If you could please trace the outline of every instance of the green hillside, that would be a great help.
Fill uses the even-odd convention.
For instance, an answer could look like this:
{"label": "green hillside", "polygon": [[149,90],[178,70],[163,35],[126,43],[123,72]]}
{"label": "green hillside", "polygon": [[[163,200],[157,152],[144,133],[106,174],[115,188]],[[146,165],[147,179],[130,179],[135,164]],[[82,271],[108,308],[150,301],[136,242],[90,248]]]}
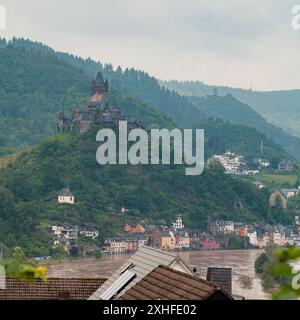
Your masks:
{"label": "green hillside", "polygon": [[[125,219],[129,220],[137,217],[154,222],[163,219],[168,222],[177,214],[182,214],[188,226],[205,229],[208,216],[241,221],[285,221],[285,214],[274,217],[268,212],[268,191],[259,191],[254,185],[224,174],[223,168],[218,166],[205,171],[201,176],[186,176],[183,166],[100,166],[96,163],[95,156],[97,146],[95,139],[97,128],[92,128],[89,132],[79,137],[69,132],[59,134],[50,138],[30,151],[25,152],[0,172],[0,241],[10,247],[20,245],[26,249],[27,253],[36,255],[50,253],[49,234],[46,227],[59,222],[68,222],[74,224],[92,222],[101,226],[102,236],[112,234],[125,223],[124,217],[119,213],[122,205],[130,210]],[[58,205],[57,200],[58,191],[66,185],[70,187],[76,198],[75,206]]]}
{"label": "green hillside", "polygon": [[270,124],[249,106],[241,102],[230,94],[223,97],[214,95],[203,98],[195,97],[191,97],[190,99],[201,111],[214,118],[219,118],[235,124],[239,124],[252,127],[265,134],[275,142],[283,147],[287,151],[296,158],[300,160],[300,139],[286,134],[282,129]]}
{"label": "green hillside", "polygon": [[[2,159],[0,171],[0,242],[11,248],[18,245],[24,248],[29,255],[51,255],[51,236],[48,229],[51,225],[64,222],[76,225],[92,222],[101,227],[101,238],[122,229],[126,220],[143,219],[156,223],[160,221],[168,223],[178,214],[182,214],[187,226],[205,229],[208,217],[244,221],[288,222],[289,218],[284,214],[273,216],[268,207],[268,190],[259,191],[253,184],[225,175],[222,167],[209,168],[200,176],[194,177],[186,176],[183,166],[98,166],[95,157],[97,146],[95,139],[98,128],[94,127],[88,132],[80,136],[68,132],[52,135],[56,132],[57,114],[62,109],[68,116],[73,109],[82,107],[88,94],[92,71],[81,67],[79,63],[90,65],[95,63],[54,52],[37,44],[23,47],[15,43],[0,49],[0,66],[5,72],[1,74],[1,121],[7,127],[0,127],[2,142],[1,153],[11,154],[6,148],[16,149],[43,142],[20,153]],[[185,99],[159,87],[158,82],[147,75],[134,71],[112,70],[110,65],[102,68],[110,78],[112,86],[108,99],[110,103],[121,107],[132,120],[142,120],[147,128],[172,128],[184,123],[206,130],[206,157],[229,149],[238,153],[254,157],[260,154],[260,141],[264,140],[266,157],[279,159],[288,155],[264,135],[253,128],[212,119],[203,119],[201,111]],[[56,199],[59,191],[69,185],[76,198],[75,206],[59,205]],[[130,209],[126,216],[119,214],[122,206]],[[196,113],[200,116],[191,120]],[[185,112],[186,108],[194,112]]]}
{"label": "green hillside", "polygon": [[[260,141],[263,140],[266,146],[270,146],[265,155],[270,158],[288,157],[283,150],[272,143],[263,135],[256,131],[219,122],[215,129],[212,120],[205,120],[203,113],[187,100],[172,92],[161,88],[157,80],[146,73],[134,70],[114,70],[110,64],[105,66],[90,59],[86,60],[63,53],[58,53],[44,45],[21,39],[14,39],[7,44],[4,40],[0,46],[0,77],[1,89],[0,102],[0,155],[5,155],[5,149],[9,155],[9,149],[15,150],[34,145],[56,132],[57,116],[59,111],[64,111],[68,116],[73,110],[81,107],[89,93],[89,83],[97,70],[102,70],[104,74],[110,81],[110,97],[111,102],[121,106],[133,119],[143,119],[152,127],[169,127],[173,125],[184,127],[200,126],[205,129],[209,127],[209,144],[207,144],[207,155],[211,154],[210,150],[221,152],[228,149],[245,155],[254,156],[260,155]],[[248,138],[246,144],[239,136]],[[220,135],[228,138],[219,140]],[[136,109],[131,108],[133,103]],[[148,112],[143,112],[146,107]]]}
{"label": "green hillside", "polygon": [[55,56],[39,52],[27,52],[21,48],[16,48],[9,45],[0,49],[0,147],[3,146],[13,149],[18,149],[36,144],[46,137],[54,133],[56,129],[57,114],[61,109],[69,111],[77,106],[83,99],[88,91],[89,77],[82,72]]}
{"label": "green hillside", "polygon": [[38,52],[43,55],[54,56],[75,67],[77,71],[80,70],[91,78],[95,76],[96,72],[102,71],[103,75],[108,79],[112,87],[125,94],[136,98],[149,104],[157,110],[164,113],[182,126],[190,126],[195,124],[202,120],[205,116],[183,97],[160,86],[158,80],[150,76],[145,72],[132,69],[127,69],[122,71],[120,67],[115,70],[111,64],[104,65],[99,62],[96,62],[90,59],[84,59],[65,53],[57,52],[45,45],[28,40],[20,39],[13,39],[9,45],[15,48],[19,48],[26,51],[27,53]]}
{"label": "green hillside", "polygon": [[[261,133],[254,128],[248,127],[247,126],[234,124],[218,119],[209,118],[201,122],[198,126],[205,129],[205,153],[207,158],[215,154],[220,154],[230,150],[236,153],[247,157],[254,158],[259,156],[271,160],[272,165],[276,167],[279,160],[290,156],[281,147],[277,145],[270,139],[266,137],[266,135]],[[263,142],[263,151],[261,155],[261,142]]]}

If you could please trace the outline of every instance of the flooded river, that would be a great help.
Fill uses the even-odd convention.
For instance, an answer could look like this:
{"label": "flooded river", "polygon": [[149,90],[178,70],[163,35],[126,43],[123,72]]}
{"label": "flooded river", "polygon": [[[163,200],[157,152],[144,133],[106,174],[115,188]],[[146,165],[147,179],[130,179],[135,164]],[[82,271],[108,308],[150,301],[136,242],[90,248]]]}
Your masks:
{"label": "flooded river", "polygon": [[[254,265],[256,258],[264,251],[260,250],[227,250],[225,251],[208,251],[186,252],[180,252],[179,255],[188,263],[196,267],[201,277],[206,278],[207,266],[227,266],[232,268],[233,272],[233,294],[244,296],[249,299],[268,299],[269,297],[263,290],[259,279],[255,274]],[[129,255],[114,255],[112,256],[105,256],[98,260],[94,258],[83,258],[65,261],[48,266],[48,277],[102,277],[107,278],[129,258]]]}

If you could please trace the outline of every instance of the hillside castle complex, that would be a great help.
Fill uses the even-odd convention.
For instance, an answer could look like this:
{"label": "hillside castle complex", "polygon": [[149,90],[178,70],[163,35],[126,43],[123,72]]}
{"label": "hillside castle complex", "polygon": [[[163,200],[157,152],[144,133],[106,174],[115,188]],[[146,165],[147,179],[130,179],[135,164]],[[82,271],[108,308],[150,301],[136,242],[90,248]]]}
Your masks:
{"label": "hillside castle complex", "polygon": [[[57,127],[58,131],[73,131],[79,134],[86,132],[93,125],[101,125],[107,127],[112,127],[118,125],[119,121],[123,120],[127,120],[121,108],[110,105],[107,98],[108,90],[108,81],[103,79],[102,73],[98,71],[96,78],[92,80],[91,87],[91,95],[83,110],[77,110],[73,112],[71,118],[66,118],[63,112],[59,112],[59,119]],[[143,128],[142,123],[138,121],[130,122],[127,124],[132,128]]]}

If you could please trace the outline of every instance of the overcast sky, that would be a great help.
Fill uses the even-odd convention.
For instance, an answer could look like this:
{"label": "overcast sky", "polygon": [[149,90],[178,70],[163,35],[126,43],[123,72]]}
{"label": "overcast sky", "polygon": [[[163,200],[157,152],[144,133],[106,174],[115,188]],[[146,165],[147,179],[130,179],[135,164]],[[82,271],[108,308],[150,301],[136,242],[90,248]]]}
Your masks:
{"label": "overcast sky", "polygon": [[0,30],[0,35],[10,38],[14,36],[27,38],[45,43],[57,50],[64,51],[85,57],[89,56],[104,63],[111,62],[114,66],[131,67],[144,70],[161,79],[199,80],[209,84],[216,84],[249,88],[252,81],[254,89],[263,90],[300,88],[300,30],[296,31],[291,28],[292,12],[293,5],[300,4],[300,0],[127,0],[0,0],[0,4],[6,6],[7,16],[7,27],[5,31]]}

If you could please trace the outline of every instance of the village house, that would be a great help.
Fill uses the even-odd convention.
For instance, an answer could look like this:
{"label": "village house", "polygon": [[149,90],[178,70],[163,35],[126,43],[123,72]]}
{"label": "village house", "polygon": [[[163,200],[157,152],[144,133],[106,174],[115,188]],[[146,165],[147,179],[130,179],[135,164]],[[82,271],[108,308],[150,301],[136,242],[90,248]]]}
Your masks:
{"label": "village house", "polygon": [[215,250],[220,249],[220,243],[217,242],[211,239],[207,238],[208,239],[204,239],[200,240],[200,248],[203,250]]}
{"label": "village house", "polygon": [[292,162],[289,160],[283,160],[278,163],[278,171],[283,172],[292,172],[294,170],[294,166]]}
{"label": "village house", "polygon": [[273,232],[272,233],[272,243],[278,246],[284,246],[285,244],[285,234],[280,232],[277,228],[274,228]]}
{"label": "village house", "polygon": [[235,229],[235,225],[233,221],[215,220],[217,221],[213,222],[211,226],[213,234],[219,234],[217,233],[225,234],[229,234],[234,233]]}
{"label": "village house", "polygon": [[230,233],[237,235],[238,236],[244,237],[246,234],[246,227],[244,223],[238,222],[234,222],[234,231]]}
{"label": "village house", "polygon": [[177,235],[178,235],[178,247],[182,250],[189,250],[190,248],[190,239],[189,232],[185,231],[179,231]]}
{"label": "village house", "polygon": [[246,230],[245,237],[246,235],[249,239],[249,242],[252,246],[257,247],[258,247],[259,243],[258,245],[258,239],[256,230],[252,228],[247,228]]}
{"label": "village house", "polygon": [[241,175],[248,176],[256,175],[259,174],[260,171],[259,170],[255,170],[246,169],[242,170],[239,174]]}
{"label": "village house", "polygon": [[233,153],[231,152],[227,152],[221,155],[214,155],[212,158],[208,159],[208,164],[215,163],[217,163],[216,162],[220,164],[224,167],[226,174],[238,174],[241,170],[241,166],[244,165],[243,158],[242,156],[237,156]]}
{"label": "village house", "polygon": [[192,231],[191,233],[190,231],[190,249],[193,250],[200,250],[201,244],[200,246],[201,233],[196,231]]}
{"label": "village house", "polygon": [[124,238],[109,238],[105,240],[103,245],[102,252],[106,254],[121,254],[126,253],[126,249],[128,248],[126,241]]}
{"label": "village house", "polygon": [[181,217],[182,216],[178,216],[175,222],[173,222],[173,228],[175,231],[184,229],[184,226],[183,221]]}
{"label": "village house", "polygon": [[160,248],[164,250],[169,250],[171,251],[175,249],[176,241],[174,233],[171,231],[162,231],[161,238],[161,243]]}
{"label": "village house", "polygon": [[65,224],[61,225],[51,226],[51,230],[54,236],[53,243],[53,247],[55,248],[59,246],[63,246],[65,251],[68,252],[71,246],[77,245],[78,231],[78,227]]}
{"label": "village house", "polygon": [[258,242],[258,246],[260,249],[265,248],[271,243],[271,239],[270,232],[262,228],[259,228],[257,231]]}
{"label": "village house", "polygon": [[126,233],[135,234],[143,234],[145,233],[145,229],[141,224],[137,224],[136,227],[134,227],[127,223],[124,228],[124,230]]}
{"label": "village house", "polygon": [[72,240],[76,239],[78,231],[78,229],[76,226],[66,225],[68,224],[64,224],[62,225],[52,226],[52,230],[53,234],[59,238],[61,238],[62,237],[67,239]]}
{"label": "village house", "polygon": [[280,192],[284,195],[286,199],[290,199],[290,198],[298,196],[299,192],[299,188],[282,188]]}
{"label": "village house", "polygon": [[83,224],[79,226],[79,230],[80,235],[82,235],[86,237],[90,238],[94,240],[95,239],[99,236],[99,231],[97,227],[93,225],[89,224]]}
{"label": "village house", "polygon": [[254,160],[253,158],[253,163],[257,165],[258,165],[259,168],[265,168],[270,166],[270,161],[266,159],[256,158]]}
{"label": "village house", "polygon": [[150,245],[155,248],[160,248],[161,246],[162,241],[161,240],[162,236],[162,232],[161,228],[155,228],[148,236],[149,241],[149,245]]}
{"label": "village house", "polygon": [[148,245],[149,239],[148,237],[144,236],[137,236],[138,244],[138,246],[139,248],[143,246]]}
{"label": "village house", "polygon": [[299,232],[296,231],[291,228],[287,228],[285,232],[285,241],[286,245],[295,245],[300,239],[300,237]]}
{"label": "village house", "polygon": [[74,204],[75,202],[75,198],[71,191],[70,191],[69,187],[65,187],[67,188],[62,189],[58,196],[58,203],[63,204],[63,203],[70,204]]}
{"label": "village house", "polygon": [[126,238],[125,243],[126,241],[126,248],[125,253],[132,253],[137,251],[139,247],[139,242],[137,238],[133,237],[129,238]]}

